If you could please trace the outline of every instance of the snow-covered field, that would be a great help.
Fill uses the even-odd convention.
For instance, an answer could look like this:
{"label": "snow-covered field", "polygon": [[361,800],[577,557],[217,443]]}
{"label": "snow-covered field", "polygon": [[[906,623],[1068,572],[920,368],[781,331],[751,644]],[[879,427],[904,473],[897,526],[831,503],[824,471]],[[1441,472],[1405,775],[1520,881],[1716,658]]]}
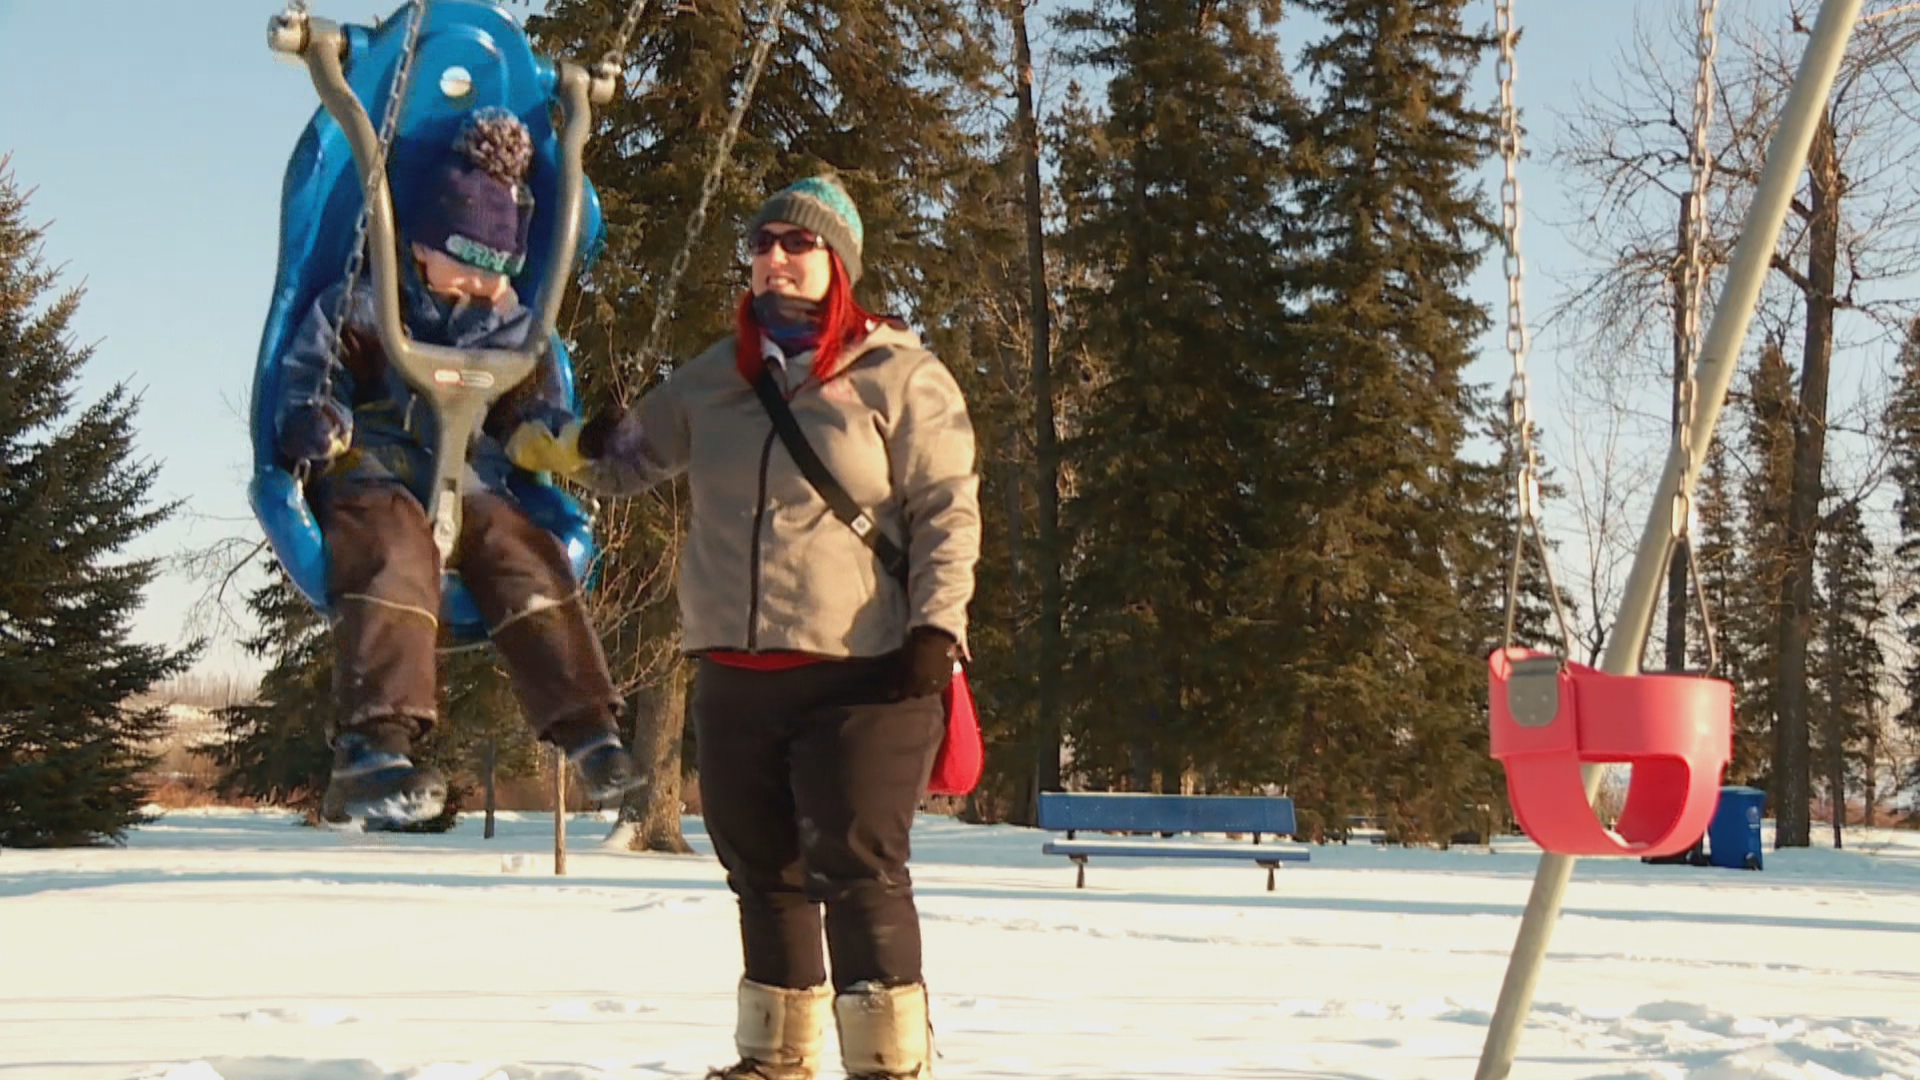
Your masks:
{"label": "snow-covered field", "polygon": [[[569,875],[551,875],[551,819],[513,815],[485,842],[476,816],[445,837],[343,835],[300,828],[284,813],[173,812],[117,849],[0,853],[0,1079],[9,1080],[616,1080],[695,1077],[729,1057],[738,947],[731,901],[695,819],[686,824],[699,856],[646,856],[599,849],[607,824],[589,815],[571,820]],[[915,836],[941,1080],[1004,1078],[1366,1080],[1471,1078],[1537,858],[1527,846],[1446,851],[1315,847],[1311,865],[1287,867],[1271,895],[1258,868],[1236,864],[1093,862],[1086,891],[1075,891],[1071,864],[1039,854],[1043,834],[926,818]],[[1855,850],[1770,853],[1765,873],[1586,861],[1574,881],[1514,1076],[1524,1080],[1920,1080],[1920,837],[1884,832],[1852,838]]]}

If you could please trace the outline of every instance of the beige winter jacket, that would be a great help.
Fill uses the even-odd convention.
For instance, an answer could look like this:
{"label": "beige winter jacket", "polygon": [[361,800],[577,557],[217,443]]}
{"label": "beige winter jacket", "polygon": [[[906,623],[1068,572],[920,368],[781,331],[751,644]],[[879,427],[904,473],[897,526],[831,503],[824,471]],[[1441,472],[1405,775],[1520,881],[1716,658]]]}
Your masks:
{"label": "beige winter jacket", "polygon": [[791,407],[806,438],[842,486],[909,555],[910,574],[905,587],[886,573],[876,556],[810,485],[779,441],[763,406],[736,368],[733,337],[716,343],[639,400],[616,428],[605,455],[578,478],[606,494],[635,494],[686,471],[693,506],[679,584],[684,650],[796,651],[832,657],[873,657],[898,650],[911,626],[928,625],[950,633],[964,645],[981,535],[973,432],[960,389],[951,374],[912,331],[882,323],[847,353],[855,358],[824,384],[810,377],[805,357],[795,359]]}

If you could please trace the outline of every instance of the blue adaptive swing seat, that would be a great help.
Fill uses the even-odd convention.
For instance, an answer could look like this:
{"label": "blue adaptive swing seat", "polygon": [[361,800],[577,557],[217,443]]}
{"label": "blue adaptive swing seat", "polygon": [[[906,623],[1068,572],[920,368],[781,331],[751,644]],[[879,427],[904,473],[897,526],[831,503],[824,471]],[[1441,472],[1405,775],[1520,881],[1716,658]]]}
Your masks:
{"label": "blue adaptive swing seat", "polygon": [[[289,160],[283,187],[278,271],[257,363],[249,415],[254,463],[248,498],[271,546],[296,588],[323,614],[327,613],[328,551],[299,481],[278,449],[275,424],[281,357],[319,293],[343,277],[364,196],[348,137],[323,106],[305,128]],[[434,0],[423,13],[409,89],[388,161],[388,177],[403,234],[413,195],[450,148],[466,113],[485,106],[506,107],[521,118],[533,135],[536,156],[528,179],[536,201],[525,268],[513,285],[530,303],[545,279],[556,224],[561,155],[550,111],[559,77],[551,61],[536,55],[510,14],[491,0]],[[349,84],[376,126],[383,117],[407,38],[409,9],[404,7],[376,27],[343,26],[348,45],[344,60]],[[588,512],[543,476],[515,473],[510,489],[530,518],[564,542],[576,580],[586,582],[595,553]],[[453,571],[443,581],[441,625],[451,643],[468,644],[486,639],[486,628],[472,597]],[[554,268],[554,288],[591,263],[605,237],[598,195],[588,183],[581,202],[578,267]],[[567,348],[556,333],[550,344],[568,398],[573,399],[573,372]]]}

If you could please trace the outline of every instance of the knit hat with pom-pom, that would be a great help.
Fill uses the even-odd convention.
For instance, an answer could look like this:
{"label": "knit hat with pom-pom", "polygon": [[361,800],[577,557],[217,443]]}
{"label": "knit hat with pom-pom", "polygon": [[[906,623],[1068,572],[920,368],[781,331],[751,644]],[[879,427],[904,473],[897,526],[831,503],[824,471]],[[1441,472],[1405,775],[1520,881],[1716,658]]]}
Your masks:
{"label": "knit hat with pom-pom", "polygon": [[809,230],[822,238],[841,259],[851,283],[858,281],[862,273],[864,224],[852,199],[837,177],[829,174],[805,178],[795,182],[767,199],[749,222],[747,232],[749,237],[767,223],[782,222]]}
{"label": "knit hat with pom-pom", "polygon": [[476,268],[513,276],[524,268],[533,201],[525,181],[533,156],[532,138],[526,126],[511,111],[485,107],[468,116],[453,144],[454,158],[439,171],[411,232],[412,240]]}

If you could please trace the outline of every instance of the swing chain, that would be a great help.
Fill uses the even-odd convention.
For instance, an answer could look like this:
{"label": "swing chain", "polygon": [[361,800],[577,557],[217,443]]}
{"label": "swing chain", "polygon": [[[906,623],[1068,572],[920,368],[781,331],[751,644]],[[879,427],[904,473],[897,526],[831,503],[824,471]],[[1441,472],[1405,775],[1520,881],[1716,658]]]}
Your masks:
{"label": "swing chain", "polygon": [[1703,262],[1706,209],[1712,166],[1709,143],[1712,105],[1711,80],[1718,41],[1714,23],[1718,0],[1697,0],[1699,28],[1696,44],[1697,69],[1689,150],[1691,211],[1687,216],[1683,271],[1685,295],[1682,314],[1683,376],[1677,406],[1681,475],[1674,507],[1672,534],[1676,541],[1685,541],[1691,526],[1690,484],[1693,418],[1698,396],[1696,373],[1701,345],[1701,302],[1707,275]]}
{"label": "swing chain", "polygon": [[1512,0],[1497,0],[1495,28],[1499,43],[1496,70],[1500,92],[1500,149],[1503,161],[1501,188],[1503,266],[1507,283],[1506,347],[1512,360],[1513,372],[1508,395],[1511,421],[1517,446],[1518,471],[1515,485],[1518,515],[1514,546],[1510,556],[1505,607],[1505,646],[1513,645],[1519,604],[1520,574],[1527,538],[1531,537],[1546,578],[1550,598],[1561,636],[1563,662],[1571,652],[1573,638],[1552,568],[1540,518],[1540,491],[1537,454],[1534,444],[1530,381],[1525,364],[1529,345],[1523,302],[1524,265],[1520,245],[1522,206],[1518,169],[1521,155],[1520,130],[1515,99],[1515,42],[1518,34],[1513,22]]}
{"label": "swing chain", "polygon": [[1718,0],[1697,0],[1696,74],[1689,152],[1691,210],[1686,216],[1682,273],[1684,293],[1681,323],[1683,374],[1676,401],[1679,472],[1671,511],[1670,534],[1672,543],[1683,547],[1693,585],[1708,654],[1708,672],[1717,671],[1719,660],[1717,637],[1691,539],[1695,506],[1692,498],[1694,421],[1698,402],[1697,372],[1703,344],[1701,312],[1708,275],[1704,259],[1707,207],[1713,168],[1709,140],[1712,117],[1712,79],[1718,43],[1715,23]]}
{"label": "swing chain", "polygon": [[626,53],[631,39],[649,6],[650,0],[633,0],[627,10],[623,21],[617,32],[613,43],[603,56],[600,66],[607,71],[618,72],[624,70]]}
{"label": "swing chain", "polygon": [[704,230],[710,207],[772,48],[779,38],[789,0],[770,0],[765,25],[759,35],[746,72],[726,125],[719,137],[713,157],[703,178],[701,192],[687,225],[685,239],[670,265],[639,359],[643,367],[656,355],[673,307],[679,284],[687,269],[697,240]]}
{"label": "swing chain", "polygon": [[[429,0],[409,0],[410,20],[383,117],[377,145],[368,174],[372,181],[385,183],[387,158],[396,135],[404,101],[410,87],[414,59]],[[330,399],[332,370],[340,361],[353,294],[364,269],[366,241],[373,203],[367,198],[358,217],[345,272],[345,286],[333,315],[334,331],[329,359],[323,378],[323,394]]]}

